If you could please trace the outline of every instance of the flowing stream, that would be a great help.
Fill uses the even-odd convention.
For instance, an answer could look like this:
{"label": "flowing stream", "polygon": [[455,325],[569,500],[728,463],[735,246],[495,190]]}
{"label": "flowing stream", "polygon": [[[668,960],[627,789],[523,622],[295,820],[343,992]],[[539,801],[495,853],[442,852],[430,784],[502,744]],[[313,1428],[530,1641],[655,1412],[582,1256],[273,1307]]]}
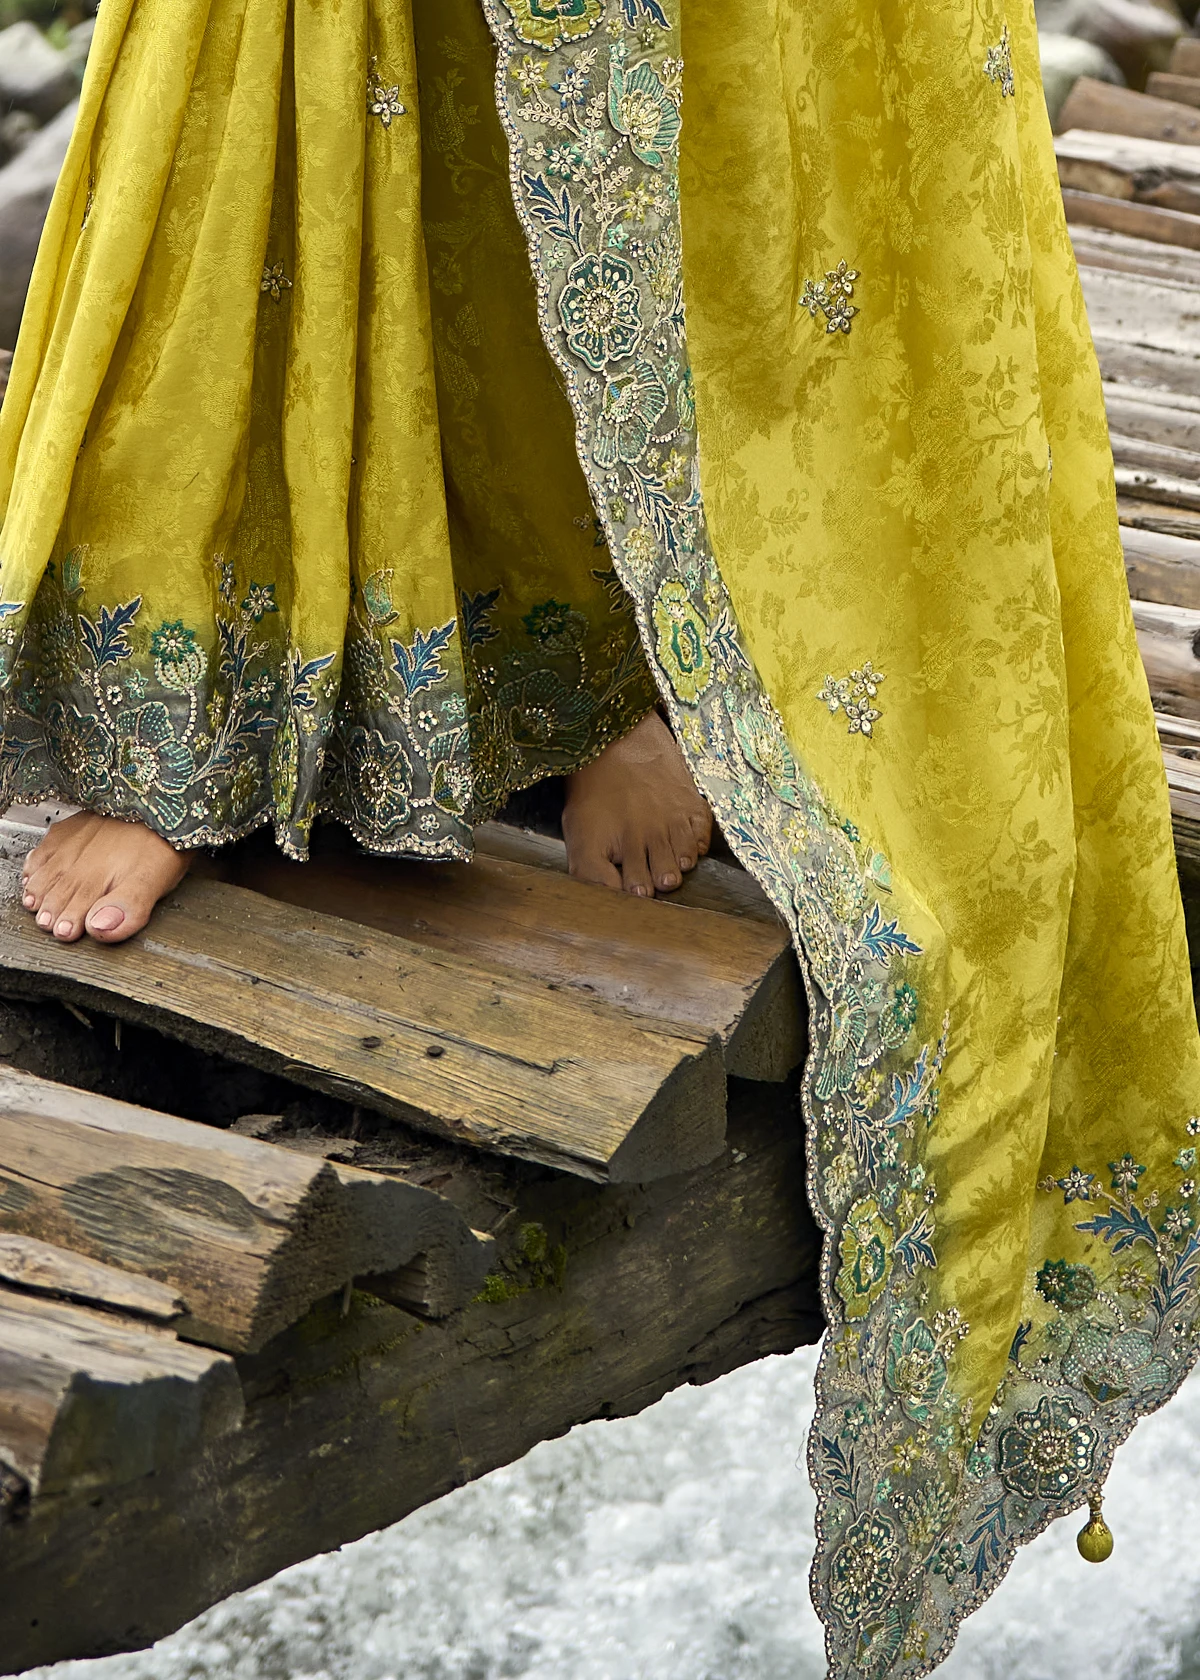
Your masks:
{"label": "flowing stream", "polygon": [[[815,1349],[741,1369],[704,1389],[680,1389],[636,1418],[585,1425],[374,1536],[302,1564],[210,1610],[151,1651],[36,1670],[36,1680],[452,1680],[822,1680],[820,1628],[808,1600],[806,1576],[812,1550],[812,1498],[799,1459],[809,1422]],[[957,1680],[1200,1680],[1200,1373],[1168,1407],[1138,1428],[1109,1479],[1105,1511],[1116,1536],[1115,1556],[1104,1566],[1085,1565],[1074,1549],[1080,1514],[1058,1523],[1022,1554],[999,1592],[966,1626],[941,1675]]]}

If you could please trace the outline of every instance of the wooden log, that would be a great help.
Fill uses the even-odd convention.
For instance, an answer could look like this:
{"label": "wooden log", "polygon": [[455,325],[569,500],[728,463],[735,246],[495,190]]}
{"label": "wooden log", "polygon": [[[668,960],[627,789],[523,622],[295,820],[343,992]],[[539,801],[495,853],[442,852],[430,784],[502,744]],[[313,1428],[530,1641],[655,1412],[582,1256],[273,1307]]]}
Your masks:
{"label": "wooden log", "polygon": [[1135,479],[1175,486],[1178,493],[1158,496],[1145,488],[1137,492],[1145,498],[1170,500],[1183,507],[1200,506],[1200,453],[1110,431],[1110,441],[1115,464],[1134,475]]}
{"label": "wooden log", "polygon": [[187,1306],[175,1290],[152,1279],[92,1260],[36,1239],[0,1231],[0,1282],[35,1294],[56,1296],[89,1305],[118,1309],[129,1315],[167,1324],[182,1317]]}
{"label": "wooden log", "polygon": [[1200,212],[1200,150],[1191,145],[1072,129],[1056,137],[1055,146],[1061,185],[1066,188],[1149,204],[1192,214]]}
{"label": "wooden log", "polygon": [[1121,383],[1106,383],[1104,390],[1105,404],[1110,431],[1126,438],[1141,439],[1153,444],[1188,450],[1200,456],[1200,400],[1172,393],[1157,393]]}
{"label": "wooden log", "polygon": [[233,1352],[257,1348],[303,1315],[313,1301],[359,1276],[390,1274],[419,1260],[435,1281],[418,1305],[445,1313],[470,1298],[486,1268],[489,1248],[435,1190],[324,1161],[306,1160],[257,1141],[0,1068],[0,1229],[55,1246],[158,1283],[183,1299],[184,1315],[175,1326],[180,1334]]}
{"label": "wooden log", "polygon": [[[1115,470],[1117,495],[1135,497],[1147,501],[1164,503],[1174,509],[1200,511],[1200,486],[1195,479],[1177,479],[1152,470],[1124,465],[1118,460]],[[1118,439],[1114,441],[1114,459],[1122,441]]]}
{"label": "wooden log", "polygon": [[1190,540],[1200,540],[1200,513],[1121,496],[1118,500],[1118,514],[1122,527],[1146,533],[1158,533]]}
{"label": "wooden log", "polygon": [[1156,710],[1200,721],[1200,610],[1135,600],[1132,604],[1137,638]]}
{"label": "wooden log", "polygon": [[1169,64],[1169,70],[1172,75],[1200,78],[1200,38],[1183,36],[1175,44]]}
{"label": "wooden log", "polygon": [[805,1047],[803,994],[788,932],[780,920],[743,917],[693,907],[682,912],[665,901],[639,899],[575,881],[553,868],[483,853],[469,866],[370,858],[347,848],[315,855],[307,864],[290,863],[271,845],[244,849],[230,860],[235,882],[278,900],[335,915],[405,938],[421,946],[548,982],[560,991],[610,1003],[647,1021],[675,1022],[721,1042],[728,1072],[747,1078],[784,1079],[802,1059]]}
{"label": "wooden log", "polygon": [[[1194,757],[1181,755],[1171,750],[1164,750],[1163,757],[1170,796],[1176,855],[1181,872],[1194,881],[1200,870],[1200,767]],[[1197,955],[1193,950],[1193,967]]]}
{"label": "wooden log", "polygon": [[1200,216],[1065,187],[1062,196],[1067,219],[1072,226],[1089,226],[1113,231],[1166,245],[1200,250]]}
{"label": "wooden log", "polygon": [[1134,599],[1200,611],[1200,540],[1187,540],[1158,533],[1139,531],[1122,526],[1121,535],[1130,593]]}
{"label": "wooden log", "polygon": [[1081,266],[1079,274],[1102,374],[1106,381],[1167,390],[1195,399],[1200,397],[1200,334],[1195,326],[1200,305],[1200,287],[1092,266]]}
{"label": "wooden log", "polygon": [[0,1528],[0,1646],[9,1669],[146,1645],[217,1601],[299,1559],[375,1530],[584,1420],[634,1413],[682,1382],[704,1382],[751,1360],[814,1340],[822,1330],[816,1286],[819,1241],[805,1203],[803,1137],[793,1089],[732,1082],[729,1147],[717,1160],[688,1174],[644,1186],[607,1186],[493,1162],[492,1196],[507,1176],[513,1202],[496,1231],[502,1255],[480,1300],[440,1326],[426,1326],[360,1292],[344,1317],[334,1297],[262,1353],[237,1360],[248,1403],[244,1425],[165,1473],[117,1489],[96,1507],[83,1500],[34,1501],[27,1520]]}
{"label": "wooden log", "polygon": [[1147,279],[1173,281],[1193,287],[1200,286],[1200,254],[1178,246],[1160,244],[1150,238],[1136,237],[1114,230],[1077,226],[1070,230],[1075,256],[1081,267],[1104,268],[1139,275]]}
{"label": "wooden log", "polygon": [[1181,75],[1171,72],[1156,72],[1151,73],[1147,80],[1146,93],[1152,97],[1195,108],[1200,109],[1200,78]]}
{"label": "wooden log", "polygon": [[191,878],[159,906],[150,927],[122,946],[59,945],[40,932],[17,900],[16,864],[2,863],[10,877],[0,893],[0,986],[14,993],[58,996],[158,1027],[184,1039],[467,1143],[599,1178],[643,1179],[684,1170],[720,1152],[723,1137],[725,1078],[718,1041],[663,1022],[640,1022],[609,1006],[352,923],[287,905],[221,882]]}
{"label": "wooden log", "polygon": [[1087,130],[1192,145],[1200,144],[1200,114],[1187,103],[1174,104],[1162,96],[1155,97],[1086,76],[1076,81],[1059,114],[1058,125],[1063,130]]}
{"label": "wooden log", "polygon": [[243,1416],[242,1391],[233,1361],[221,1353],[180,1342],[166,1330],[72,1304],[35,1298],[0,1288],[0,1459],[23,1480],[33,1498],[68,1494],[78,1498],[162,1473],[174,1460],[236,1428]]}

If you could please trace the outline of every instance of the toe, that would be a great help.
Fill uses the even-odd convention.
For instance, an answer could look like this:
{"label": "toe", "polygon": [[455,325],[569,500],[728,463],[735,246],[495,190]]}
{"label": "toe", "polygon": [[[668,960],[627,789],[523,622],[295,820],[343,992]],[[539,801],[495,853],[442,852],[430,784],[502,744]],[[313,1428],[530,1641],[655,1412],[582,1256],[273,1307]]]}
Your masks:
{"label": "toe", "polygon": [[685,873],[694,867],[700,854],[697,840],[690,823],[685,819],[673,819],[669,829],[670,842],[680,870]]}
{"label": "toe", "polygon": [[645,845],[630,842],[623,853],[620,865],[623,891],[634,896],[654,897],[654,883]]}
{"label": "toe", "polygon": [[54,910],[50,927],[55,939],[64,943],[76,942],[84,933],[84,921],[89,905],[89,895],[77,891],[68,897],[62,905]]}
{"label": "toe", "polygon": [[108,896],[100,898],[93,904],[86,917],[86,930],[91,937],[102,943],[118,943],[127,940],[144,927],[148,921],[157,901],[154,897],[141,898],[127,892],[122,897]]}
{"label": "toe", "polygon": [[647,849],[650,869],[655,888],[661,892],[670,892],[682,885],[682,868],[676,851],[667,833],[652,839]]}
{"label": "toe", "polygon": [[712,833],[712,819],[711,814],[706,807],[690,817],[690,827],[695,841],[698,857],[705,857],[710,850]]}
{"label": "toe", "polygon": [[583,882],[620,890],[622,886],[621,873],[606,851],[595,848],[587,848],[571,855],[569,870],[572,877]]}

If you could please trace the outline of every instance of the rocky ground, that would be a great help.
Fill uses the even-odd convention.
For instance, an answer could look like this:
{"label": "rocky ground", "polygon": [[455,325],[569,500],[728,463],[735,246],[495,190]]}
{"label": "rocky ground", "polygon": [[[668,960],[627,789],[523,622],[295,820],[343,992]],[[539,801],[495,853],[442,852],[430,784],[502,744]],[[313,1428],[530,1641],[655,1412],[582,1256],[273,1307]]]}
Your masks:
{"label": "rocky ground", "polygon": [[[0,0],[0,391],[2,395],[42,224],[69,140],[99,0]],[[1038,0],[1043,72],[1051,115],[1055,117],[1076,79],[1085,75],[1138,87],[1151,69],[1164,68],[1175,39],[1195,24],[1200,0]]]}

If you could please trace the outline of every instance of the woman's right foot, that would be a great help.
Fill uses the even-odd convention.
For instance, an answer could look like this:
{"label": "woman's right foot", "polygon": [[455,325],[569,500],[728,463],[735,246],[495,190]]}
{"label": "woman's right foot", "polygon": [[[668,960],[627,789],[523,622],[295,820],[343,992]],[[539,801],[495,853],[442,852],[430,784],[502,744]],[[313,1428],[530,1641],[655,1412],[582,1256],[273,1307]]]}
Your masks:
{"label": "woman's right foot", "polygon": [[74,942],[85,933],[102,943],[122,943],[145,926],[159,900],[177,886],[187,872],[191,854],[179,852],[143,824],[82,812],[54,823],[44,839],[26,859],[23,871],[23,906],[34,914],[39,927],[62,942]]}

